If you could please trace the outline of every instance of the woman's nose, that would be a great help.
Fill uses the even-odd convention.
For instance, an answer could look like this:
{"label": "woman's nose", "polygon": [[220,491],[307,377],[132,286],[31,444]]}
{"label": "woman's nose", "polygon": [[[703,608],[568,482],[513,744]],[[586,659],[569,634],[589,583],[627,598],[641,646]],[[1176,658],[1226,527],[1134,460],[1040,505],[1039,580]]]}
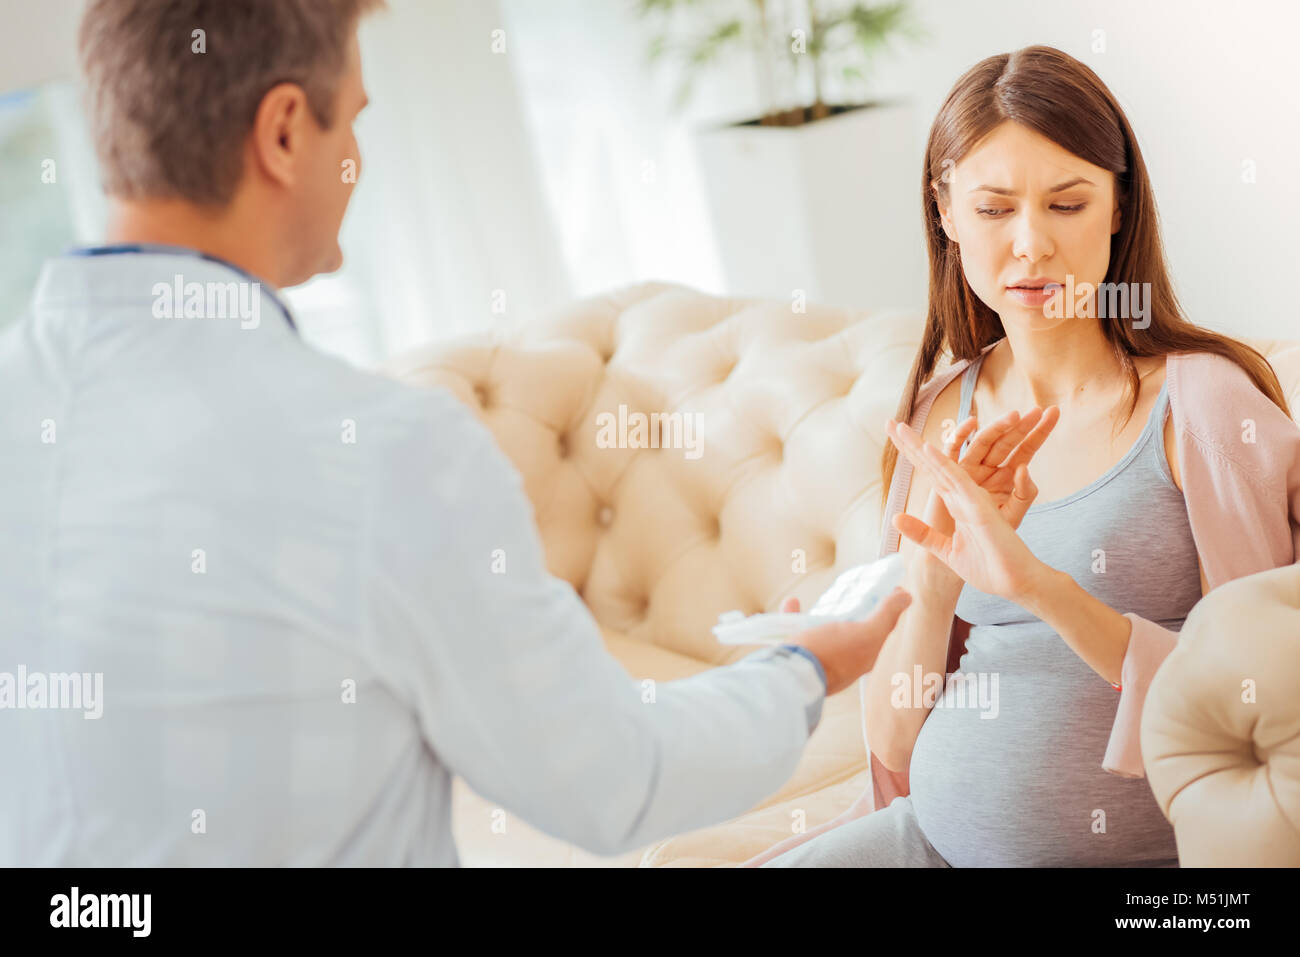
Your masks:
{"label": "woman's nose", "polygon": [[1017,219],[1014,225],[1013,254],[1017,257],[1033,262],[1051,255],[1054,247],[1048,228],[1042,214],[1036,211],[1024,211]]}

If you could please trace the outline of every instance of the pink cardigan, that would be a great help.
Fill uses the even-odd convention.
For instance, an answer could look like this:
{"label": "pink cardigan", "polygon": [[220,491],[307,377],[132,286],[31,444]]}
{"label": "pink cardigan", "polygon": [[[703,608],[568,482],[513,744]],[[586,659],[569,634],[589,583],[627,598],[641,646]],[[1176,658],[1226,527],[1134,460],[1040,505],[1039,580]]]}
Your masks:
{"label": "pink cardigan", "polygon": [[[1244,576],[1293,563],[1300,552],[1300,428],[1257,388],[1247,374],[1231,360],[1209,353],[1170,354],[1166,368],[1170,411],[1176,436],[1180,478],[1196,547],[1209,589]],[[1122,667],[1118,707],[1102,763],[1103,769],[1121,776],[1137,778],[1145,776],[1139,740],[1141,712],[1150,680],[1177,642],[1178,635],[1132,613],[1125,613],[1133,627]],[[899,550],[899,536],[891,521],[904,507],[913,467],[901,455],[890,486],[882,527],[880,556]],[[963,359],[934,377],[920,390],[910,425],[920,433],[937,395],[971,363]],[[891,772],[872,754],[870,758],[876,811],[909,790],[907,772]],[[966,634],[955,622],[946,670],[953,673],[964,650]]]}

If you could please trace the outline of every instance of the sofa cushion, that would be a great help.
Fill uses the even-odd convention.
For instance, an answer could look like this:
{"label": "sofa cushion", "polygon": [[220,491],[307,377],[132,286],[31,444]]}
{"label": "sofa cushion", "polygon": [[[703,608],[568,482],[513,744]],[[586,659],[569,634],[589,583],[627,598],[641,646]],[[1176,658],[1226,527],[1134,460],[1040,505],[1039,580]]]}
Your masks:
{"label": "sofa cushion", "polygon": [[[409,382],[447,386],[473,408],[523,475],[552,571],[575,585],[602,626],[715,665],[734,660],[748,651],[718,644],[709,631],[721,610],[773,611],[788,594],[814,599],[846,565],[874,559],[879,533],[879,461],[884,437],[877,424],[893,413],[914,342],[916,317],[813,307],[795,314],[786,303],[723,299],[664,284],[648,284],[573,305],[537,322],[408,354],[390,365],[390,371]],[[687,448],[631,448],[640,439],[629,431],[625,447],[599,447],[602,415],[675,415],[699,423],[703,453],[692,459]]]}
{"label": "sofa cushion", "polygon": [[1295,692],[1300,686],[1300,565],[1290,565],[1232,581],[1211,592],[1188,616],[1175,647],[1155,675],[1148,689],[1141,727],[1141,747],[1153,793],[1176,830],[1180,864],[1185,867],[1300,866],[1300,705]]}

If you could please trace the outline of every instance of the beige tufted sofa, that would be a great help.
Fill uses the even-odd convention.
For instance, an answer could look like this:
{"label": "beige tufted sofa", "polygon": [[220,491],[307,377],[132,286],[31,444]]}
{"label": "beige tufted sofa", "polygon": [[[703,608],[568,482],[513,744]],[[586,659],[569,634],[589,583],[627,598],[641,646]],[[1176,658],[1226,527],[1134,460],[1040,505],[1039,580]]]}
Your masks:
{"label": "beige tufted sofa", "polygon": [[[722,610],[773,611],[792,594],[808,604],[846,567],[875,558],[881,524],[879,464],[885,419],[893,414],[918,343],[921,321],[912,314],[854,312],[812,305],[798,312],[788,303],[712,297],[678,286],[650,282],[573,304],[542,319],[476,337],[433,344],[392,360],[384,371],[408,382],[448,388],[475,410],[523,475],[552,573],[573,583],[599,624],[609,649],[634,678],[675,679],[736,660],[753,648],[718,645],[709,630]],[[843,812],[871,784],[856,688],[830,698],[794,776],[778,791],[736,821],[666,840],[615,858],[598,858],[511,819],[493,828],[493,808],[457,780],[454,796],[455,836],[465,865],[729,865],[745,860],[789,836],[798,811],[809,829]],[[658,421],[659,430],[646,436],[648,448],[599,448],[603,412],[618,417],[624,412],[693,414],[699,433],[684,431],[685,417]],[[1300,406],[1300,349],[1255,343],[1286,361],[1279,371],[1292,402]],[[1296,797],[1299,702],[1291,695],[1288,786]],[[1203,827],[1219,808],[1214,793],[1188,812],[1186,828]],[[1300,686],[1300,668],[1295,653],[1284,664],[1293,689]],[[1291,613],[1300,605],[1298,580]]]}

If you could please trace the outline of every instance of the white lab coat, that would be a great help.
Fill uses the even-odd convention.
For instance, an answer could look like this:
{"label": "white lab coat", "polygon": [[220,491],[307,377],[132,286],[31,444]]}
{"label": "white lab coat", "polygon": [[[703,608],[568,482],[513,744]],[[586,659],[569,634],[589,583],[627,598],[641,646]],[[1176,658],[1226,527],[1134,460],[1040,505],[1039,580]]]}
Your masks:
{"label": "white lab coat", "polygon": [[[597,626],[570,585],[549,575],[520,478],[486,429],[451,395],[366,374],[301,342],[272,290],[257,290],[261,318],[159,318],[163,284],[250,281],[228,265],[176,249],[59,256],[46,264],[29,313],[0,337],[0,673],[102,674],[101,717],[68,708],[0,708],[0,865],[456,865],[450,826],[451,775],[538,829],[609,855],[741,814],[788,779],[821,712],[825,678],[807,653],[756,654],[736,665],[657,687],[654,704],[605,649]],[[506,558],[505,574],[492,572],[498,548]]]}

